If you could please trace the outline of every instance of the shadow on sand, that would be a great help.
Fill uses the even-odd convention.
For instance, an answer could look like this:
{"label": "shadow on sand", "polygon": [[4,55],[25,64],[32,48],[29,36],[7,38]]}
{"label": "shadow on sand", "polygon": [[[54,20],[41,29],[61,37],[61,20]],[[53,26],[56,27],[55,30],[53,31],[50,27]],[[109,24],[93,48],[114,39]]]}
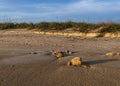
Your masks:
{"label": "shadow on sand", "polygon": [[106,59],[104,60],[97,60],[89,61],[85,61],[84,63],[89,66],[92,65],[105,63],[113,61],[118,61],[118,59]]}
{"label": "shadow on sand", "polygon": [[[63,57],[70,56],[76,53],[78,52],[73,52],[69,55],[70,54],[65,54],[67,53],[60,51],[63,53]],[[49,55],[48,56],[52,55],[52,53],[48,51],[45,55]]]}

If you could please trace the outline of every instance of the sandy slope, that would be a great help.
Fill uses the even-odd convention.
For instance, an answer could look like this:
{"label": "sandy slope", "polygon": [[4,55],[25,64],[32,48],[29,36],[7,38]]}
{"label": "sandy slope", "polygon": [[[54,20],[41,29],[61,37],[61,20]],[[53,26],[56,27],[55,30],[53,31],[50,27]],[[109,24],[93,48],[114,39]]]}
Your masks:
{"label": "sandy slope", "polygon": [[[0,31],[0,86],[120,86],[120,57],[118,56],[111,57],[107,56],[105,56],[105,53],[111,51],[120,51],[120,39],[116,38],[117,39],[101,38],[89,38],[71,37],[53,36],[41,35],[35,34],[30,31],[15,32],[5,31]],[[68,60],[72,58],[74,56],[78,56],[82,57],[85,62],[91,66],[91,68],[70,67],[66,66]],[[65,57],[60,60],[58,60],[54,57],[49,54],[49,51],[54,50],[64,50],[68,49],[74,51],[75,53],[70,56]],[[37,52],[37,54],[31,54],[31,52]]]}

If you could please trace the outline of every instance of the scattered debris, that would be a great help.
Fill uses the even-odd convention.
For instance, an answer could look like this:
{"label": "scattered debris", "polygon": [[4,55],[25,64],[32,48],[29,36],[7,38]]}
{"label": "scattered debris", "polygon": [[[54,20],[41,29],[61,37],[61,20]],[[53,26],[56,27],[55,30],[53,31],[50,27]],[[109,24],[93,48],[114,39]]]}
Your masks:
{"label": "scattered debris", "polygon": [[52,50],[51,53],[52,55],[58,58],[61,58],[68,55],[71,55],[73,53],[71,51],[67,50],[63,52],[64,51],[56,51]]}
{"label": "scattered debris", "polygon": [[120,52],[109,52],[105,54],[108,56],[120,56]]}
{"label": "scattered debris", "polygon": [[78,57],[74,57],[74,58],[70,60],[67,64],[69,66],[74,66],[86,68],[88,67],[83,61],[82,63],[82,58]]}
{"label": "scattered debris", "polygon": [[[74,58],[70,60],[67,64],[69,66],[77,66],[85,68],[89,67],[85,64],[87,63],[82,62],[82,58],[78,57],[74,57]],[[70,55],[71,55],[72,53],[74,53],[69,50],[63,51],[65,52],[60,51],[56,51],[52,50],[51,53],[53,56],[59,59],[65,56]]]}
{"label": "scattered debris", "polygon": [[63,53],[60,51],[56,51],[52,50],[52,55],[58,58],[62,58],[63,57]]}

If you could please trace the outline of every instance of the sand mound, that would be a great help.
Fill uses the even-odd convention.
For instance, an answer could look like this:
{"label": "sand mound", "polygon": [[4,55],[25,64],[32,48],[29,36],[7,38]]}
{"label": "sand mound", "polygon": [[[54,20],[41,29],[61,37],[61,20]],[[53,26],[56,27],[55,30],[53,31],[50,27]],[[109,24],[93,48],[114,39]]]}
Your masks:
{"label": "sand mound", "polygon": [[108,56],[120,56],[120,52],[109,52],[105,54]]}

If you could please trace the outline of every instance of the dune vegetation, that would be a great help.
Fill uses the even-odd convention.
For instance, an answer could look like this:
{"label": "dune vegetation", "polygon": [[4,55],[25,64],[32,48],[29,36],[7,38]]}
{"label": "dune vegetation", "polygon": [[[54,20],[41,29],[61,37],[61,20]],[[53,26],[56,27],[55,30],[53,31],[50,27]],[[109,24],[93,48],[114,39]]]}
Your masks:
{"label": "dune vegetation", "polygon": [[48,22],[32,23],[24,23],[26,22],[22,23],[14,23],[8,22],[4,23],[0,23],[0,30],[11,29],[36,29],[44,31],[63,31],[69,29],[72,31],[85,32],[85,33],[90,32],[98,32],[100,33],[111,32],[109,33],[114,32],[120,32],[120,23],[103,23],[105,22],[99,23],[91,23],[79,22],[75,22],[69,21],[67,22]]}

